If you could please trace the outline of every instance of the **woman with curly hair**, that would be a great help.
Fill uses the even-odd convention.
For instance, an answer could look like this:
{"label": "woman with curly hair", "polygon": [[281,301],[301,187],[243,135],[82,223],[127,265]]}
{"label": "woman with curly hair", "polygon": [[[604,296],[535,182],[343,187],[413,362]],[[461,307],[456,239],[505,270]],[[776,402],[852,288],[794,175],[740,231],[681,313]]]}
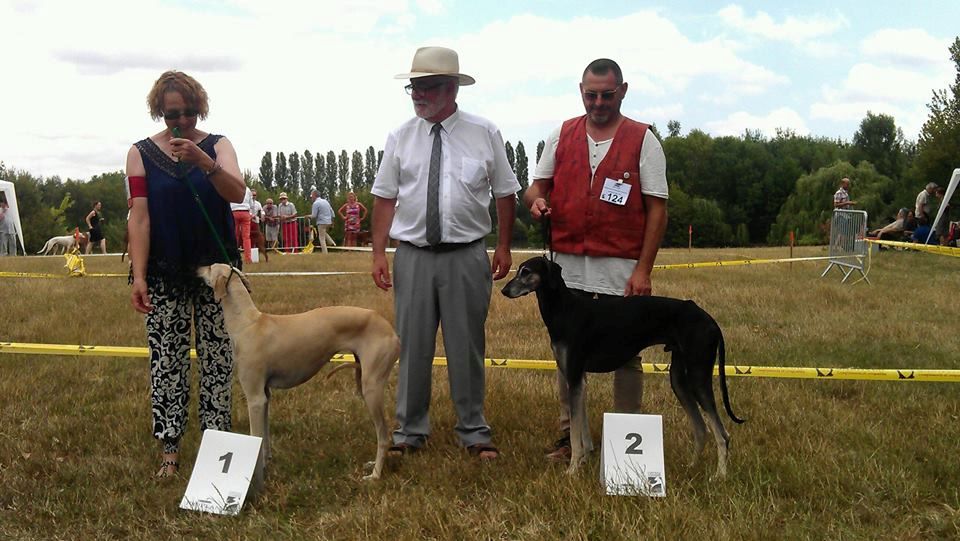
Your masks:
{"label": "woman with curly hair", "polygon": [[186,73],[168,70],[155,82],[146,99],[151,118],[164,121],[164,129],[134,144],[127,153],[126,168],[130,216],[128,224],[131,267],[131,302],[134,309],[144,314],[150,355],[153,434],[163,445],[161,466],[156,476],[167,477],[177,473],[180,441],[185,429],[189,399],[190,334],[193,325],[200,369],[199,414],[201,429],[229,430],[231,425],[232,346],[225,329],[222,309],[210,289],[196,276],[196,268],[218,262],[239,264],[230,203],[242,201],[246,190],[234,148],[227,138],[197,129],[197,123],[208,116],[208,95],[201,85]]}

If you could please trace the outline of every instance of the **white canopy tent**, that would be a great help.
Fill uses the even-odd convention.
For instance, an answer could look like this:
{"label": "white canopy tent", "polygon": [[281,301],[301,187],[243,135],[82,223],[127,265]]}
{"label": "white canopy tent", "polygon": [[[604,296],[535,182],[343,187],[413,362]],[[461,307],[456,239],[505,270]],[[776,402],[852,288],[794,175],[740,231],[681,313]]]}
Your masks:
{"label": "white canopy tent", "polygon": [[953,172],[952,176],[939,207],[937,214],[927,238],[925,242],[929,243],[930,239],[934,234],[937,226],[941,219],[948,219],[944,216],[946,208],[950,201],[960,181],[960,168],[956,168]]}
{"label": "white canopy tent", "polygon": [[7,202],[9,207],[6,218],[8,220],[12,219],[15,226],[16,232],[20,245],[21,250],[26,254],[23,237],[23,231],[21,225],[20,217],[14,184],[8,181],[0,180],[0,192],[2,192]]}

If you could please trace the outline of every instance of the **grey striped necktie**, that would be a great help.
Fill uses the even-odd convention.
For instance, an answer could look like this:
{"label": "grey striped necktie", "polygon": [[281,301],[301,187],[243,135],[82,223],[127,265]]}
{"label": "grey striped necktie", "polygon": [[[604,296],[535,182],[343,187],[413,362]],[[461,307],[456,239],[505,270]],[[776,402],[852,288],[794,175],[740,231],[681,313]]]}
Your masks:
{"label": "grey striped necktie", "polygon": [[441,229],[439,205],[440,170],[442,145],[440,132],[442,125],[437,122],[432,128],[431,132],[434,137],[429,169],[427,199],[426,228],[426,239],[429,245],[434,246],[441,242]]}

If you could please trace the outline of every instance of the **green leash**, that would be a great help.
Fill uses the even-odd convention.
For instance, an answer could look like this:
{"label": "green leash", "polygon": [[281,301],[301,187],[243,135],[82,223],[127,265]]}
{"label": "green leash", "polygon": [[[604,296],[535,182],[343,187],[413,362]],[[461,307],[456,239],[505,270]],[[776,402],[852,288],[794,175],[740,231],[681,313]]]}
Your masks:
{"label": "green leash", "polygon": [[[185,182],[190,189],[195,201],[201,212],[220,250],[224,263],[232,266],[231,260],[220,237],[215,228],[203,204],[195,187],[186,177],[182,162],[178,158],[177,165],[177,177]],[[174,137],[181,138],[179,127],[173,127],[171,131]]]}

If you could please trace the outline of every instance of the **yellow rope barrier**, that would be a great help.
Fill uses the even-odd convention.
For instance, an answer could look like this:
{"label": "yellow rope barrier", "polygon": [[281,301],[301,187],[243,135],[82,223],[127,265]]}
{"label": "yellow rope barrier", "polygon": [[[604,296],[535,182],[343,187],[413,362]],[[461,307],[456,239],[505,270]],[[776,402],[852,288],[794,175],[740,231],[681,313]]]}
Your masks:
{"label": "yellow rope barrier", "polygon": [[[960,370],[936,369],[871,369],[804,367],[783,367],[728,364],[725,368],[726,376],[803,379],[895,381],[914,382],[960,382]],[[148,350],[144,347],[131,347],[0,342],[0,353],[34,355],[44,355],[148,358]],[[556,362],[551,360],[529,360],[502,358],[485,358],[486,367],[519,369],[556,370]],[[670,363],[643,363],[644,370],[650,373],[659,374],[669,373]],[[352,362],[356,359],[350,354],[338,354],[333,357],[333,362]],[[446,357],[434,357],[434,366],[447,366]],[[196,359],[196,350],[190,350],[191,357]],[[719,373],[715,367],[714,374]]]}

